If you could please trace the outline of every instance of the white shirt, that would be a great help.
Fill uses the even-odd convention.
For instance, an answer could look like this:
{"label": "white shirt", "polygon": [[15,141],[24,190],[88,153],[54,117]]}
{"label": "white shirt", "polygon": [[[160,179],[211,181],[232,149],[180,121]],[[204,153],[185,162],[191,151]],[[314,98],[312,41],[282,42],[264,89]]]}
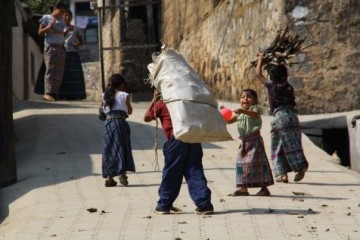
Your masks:
{"label": "white shirt", "polygon": [[[127,98],[129,94],[125,92],[119,91],[118,91],[115,96],[115,101],[112,107],[112,110],[121,110],[126,112],[127,113],[128,113],[128,109],[126,103]],[[105,112],[106,113],[110,111],[109,107],[108,106],[104,108]],[[102,100],[104,96],[104,94],[103,93],[102,96]]]}
{"label": "white shirt", "polygon": [[76,52],[78,51],[78,48],[74,47],[74,42],[75,44],[78,40],[79,42],[79,36],[83,37],[82,36],[80,29],[75,26],[71,25],[66,27],[67,33],[65,36],[65,47],[67,51]]}

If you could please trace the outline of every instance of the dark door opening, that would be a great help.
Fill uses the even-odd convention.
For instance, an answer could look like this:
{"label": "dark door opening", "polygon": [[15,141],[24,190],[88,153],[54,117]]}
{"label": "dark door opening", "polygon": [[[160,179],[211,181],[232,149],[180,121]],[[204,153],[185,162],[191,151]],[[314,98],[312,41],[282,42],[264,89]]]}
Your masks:
{"label": "dark door opening", "polygon": [[331,128],[327,129],[315,128],[303,128],[302,131],[305,135],[307,135],[312,142],[330,155],[333,155],[335,152],[339,158],[341,166],[351,167],[350,157],[349,142],[349,137],[347,128]]}

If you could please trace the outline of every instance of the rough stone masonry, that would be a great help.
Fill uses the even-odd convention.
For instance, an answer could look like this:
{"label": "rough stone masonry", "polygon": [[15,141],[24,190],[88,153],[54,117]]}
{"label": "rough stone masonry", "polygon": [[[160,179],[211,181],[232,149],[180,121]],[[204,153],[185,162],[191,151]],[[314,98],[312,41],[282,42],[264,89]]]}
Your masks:
{"label": "rough stone masonry", "polygon": [[258,91],[261,103],[266,106],[267,102],[266,91],[255,78],[254,70],[250,65],[250,61],[255,59],[260,48],[266,48],[272,41],[279,29],[289,25],[291,33],[308,36],[304,44],[312,44],[294,59],[298,63],[289,69],[290,76],[289,81],[295,88],[298,107],[300,114],[326,113],[348,111],[360,109],[360,13],[360,2],[355,0],[338,1],[334,0],[324,0],[320,1],[300,0],[289,1],[281,0],[213,0],[183,1],[179,0],[162,0],[162,18],[161,34],[167,45],[180,51],[203,78],[217,98],[237,102],[242,88],[253,88]]}

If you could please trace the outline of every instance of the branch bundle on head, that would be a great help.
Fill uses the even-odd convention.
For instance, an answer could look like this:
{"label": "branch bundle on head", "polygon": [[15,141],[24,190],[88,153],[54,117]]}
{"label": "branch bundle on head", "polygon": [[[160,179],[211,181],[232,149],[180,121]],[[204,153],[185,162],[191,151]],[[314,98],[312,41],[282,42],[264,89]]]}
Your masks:
{"label": "branch bundle on head", "polygon": [[[265,49],[260,49],[260,52],[265,52],[265,57],[262,63],[262,66],[267,65],[271,63],[277,65],[282,64],[289,65],[296,64],[296,62],[291,62],[290,59],[295,56],[295,54],[300,52],[311,45],[301,47],[307,37],[301,38],[297,33],[295,36],[291,36],[288,32],[289,28],[287,25],[283,33],[279,29],[275,38],[269,47]],[[257,64],[257,60],[251,61],[251,66],[256,67]]]}

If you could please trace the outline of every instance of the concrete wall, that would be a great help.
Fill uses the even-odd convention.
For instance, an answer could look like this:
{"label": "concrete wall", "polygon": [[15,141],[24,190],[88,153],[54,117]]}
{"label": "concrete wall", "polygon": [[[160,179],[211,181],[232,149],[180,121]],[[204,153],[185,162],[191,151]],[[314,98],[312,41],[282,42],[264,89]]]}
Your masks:
{"label": "concrete wall", "polygon": [[348,129],[349,133],[350,151],[351,168],[356,170],[360,171],[360,119],[356,121],[355,127],[352,127],[351,122],[353,116],[350,118],[349,116],[348,120],[348,124],[349,128]]}
{"label": "concrete wall", "polygon": [[[350,163],[351,169],[355,170],[360,171],[360,118],[356,122],[356,126],[352,128],[352,121],[356,116],[360,116],[360,110],[353,110],[355,111],[324,114],[304,115],[299,116],[300,123],[303,133],[307,134],[316,135],[319,133],[318,136],[322,137],[322,130],[337,129],[346,129],[348,135],[349,151],[349,159],[344,159],[345,161]],[[342,136],[334,135],[330,137],[333,137],[332,141],[337,141],[340,148],[344,144]],[[313,137],[309,137],[315,144],[321,148],[323,144],[315,142]]]}
{"label": "concrete wall", "polygon": [[240,91],[245,88],[253,88],[257,90],[262,104],[267,105],[267,95],[265,90],[255,78],[254,69],[250,67],[250,61],[255,59],[259,48],[266,48],[273,40],[278,29],[289,25],[292,34],[298,33],[302,36],[308,35],[304,45],[313,44],[305,52],[297,56],[298,65],[291,68],[289,81],[295,87],[298,106],[301,114],[324,113],[360,109],[360,74],[359,66],[360,58],[359,42],[360,36],[360,5],[359,1],[349,0],[342,1],[328,0],[321,1],[299,0],[290,1],[280,0],[203,0],[195,1],[173,0],[163,0],[162,5],[162,37],[169,47],[176,48],[185,56],[194,68],[204,79],[217,98],[230,101],[238,101]]}

